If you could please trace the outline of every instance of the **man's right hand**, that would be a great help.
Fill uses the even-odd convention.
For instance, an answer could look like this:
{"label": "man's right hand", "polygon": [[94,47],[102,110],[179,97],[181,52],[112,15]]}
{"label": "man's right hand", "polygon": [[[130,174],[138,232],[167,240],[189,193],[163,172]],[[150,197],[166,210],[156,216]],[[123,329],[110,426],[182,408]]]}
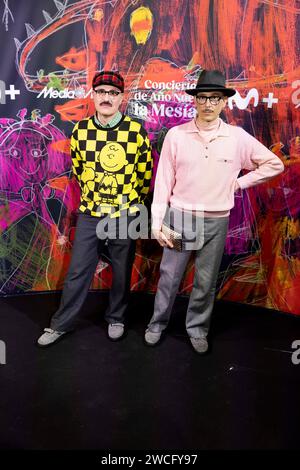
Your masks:
{"label": "man's right hand", "polygon": [[153,235],[161,246],[164,247],[173,248],[173,245],[171,241],[167,239],[167,238],[163,233],[162,231],[157,229],[153,229],[152,232]]}

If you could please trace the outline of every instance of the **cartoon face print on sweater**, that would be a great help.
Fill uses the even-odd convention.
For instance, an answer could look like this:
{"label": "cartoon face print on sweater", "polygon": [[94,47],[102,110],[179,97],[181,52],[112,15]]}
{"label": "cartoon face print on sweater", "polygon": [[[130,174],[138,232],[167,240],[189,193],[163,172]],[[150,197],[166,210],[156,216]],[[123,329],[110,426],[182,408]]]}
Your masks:
{"label": "cartoon face print on sweater", "polygon": [[118,143],[113,142],[105,145],[101,151],[97,159],[102,168],[102,172],[97,172],[91,167],[86,167],[81,178],[83,184],[82,187],[82,191],[84,196],[89,199],[102,204],[113,204],[117,202],[116,200],[118,195],[118,186],[121,185],[124,180],[124,169],[128,162],[126,159],[126,154],[124,148]]}
{"label": "cartoon face print on sweater", "polygon": [[[112,142],[105,145],[101,151],[99,157],[99,161],[104,171],[104,173],[100,181],[99,180],[98,190],[101,200],[101,202],[111,204],[115,202],[118,194],[118,184],[120,184],[120,179],[124,181],[124,167],[129,163],[126,159],[126,154],[124,148],[117,142]],[[117,174],[119,178],[117,180]]]}

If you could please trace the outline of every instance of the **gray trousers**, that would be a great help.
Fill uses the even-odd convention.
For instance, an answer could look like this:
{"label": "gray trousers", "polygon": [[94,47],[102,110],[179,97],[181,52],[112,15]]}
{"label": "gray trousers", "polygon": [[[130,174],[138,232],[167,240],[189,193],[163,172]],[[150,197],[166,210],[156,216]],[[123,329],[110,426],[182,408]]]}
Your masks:
{"label": "gray trousers", "polygon": [[[193,283],[193,288],[190,297],[186,317],[186,329],[189,336],[195,338],[206,337],[208,332],[213,308],[217,279],[225,244],[228,226],[229,217],[224,217],[220,218],[204,218],[204,243],[201,249],[196,251],[195,262],[195,271]],[[185,251],[179,252],[165,247],[160,267],[160,277],[155,298],[154,313],[148,325],[148,329],[153,332],[160,332],[166,328],[168,324],[173,306],[180,283],[189,259],[191,255],[191,251]]]}
{"label": "gray trousers", "polygon": [[[65,281],[59,308],[52,318],[50,327],[55,330],[66,332],[74,329],[81,308],[87,296],[88,292],[93,276],[106,241],[105,239],[99,239],[96,232],[97,227],[100,219],[84,214],[79,214],[77,224],[70,266]],[[107,242],[113,273],[112,286],[109,293],[109,304],[105,316],[105,320],[109,323],[124,323],[124,316],[129,300],[131,273],[135,252],[135,241],[128,237],[125,239],[118,237],[116,239],[108,237]],[[128,215],[125,224],[129,223],[136,217]]]}

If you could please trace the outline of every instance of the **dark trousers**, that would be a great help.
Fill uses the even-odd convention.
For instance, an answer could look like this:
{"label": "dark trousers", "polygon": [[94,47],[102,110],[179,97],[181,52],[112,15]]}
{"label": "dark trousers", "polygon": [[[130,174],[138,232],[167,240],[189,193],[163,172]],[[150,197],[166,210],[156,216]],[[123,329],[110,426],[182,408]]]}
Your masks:
{"label": "dark trousers", "polygon": [[[131,274],[135,251],[135,241],[128,237],[124,239],[116,238],[99,239],[96,232],[97,226],[99,219],[85,214],[80,214],[78,218],[70,266],[65,281],[62,296],[59,308],[52,318],[51,323],[51,328],[58,331],[69,331],[73,329],[78,314],[86,298],[96,268],[101,254],[107,241],[109,253],[112,265],[113,277],[112,285],[109,295],[109,305],[104,317],[108,323],[124,323],[124,315],[128,304],[130,289]],[[134,219],[134,216],[128,216],[127,224]]]}

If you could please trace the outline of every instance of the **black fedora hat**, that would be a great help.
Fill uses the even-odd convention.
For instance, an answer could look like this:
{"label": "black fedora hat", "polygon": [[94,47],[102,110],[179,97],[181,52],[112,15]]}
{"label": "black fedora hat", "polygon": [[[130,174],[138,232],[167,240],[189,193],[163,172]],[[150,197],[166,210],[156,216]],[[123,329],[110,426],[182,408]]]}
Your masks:
{"label": "black fedora hat", "polygon": [[225,87],[226,80],[224,75],[221,71],[217,70],[204,70],[204,68],[201,72],[196,85],[196,88],[185,90],[190,95],[195,95],[199,92],[212,91],[221,91],[224,95],[228,97],[232,96],[237,92],[233,89]]}

